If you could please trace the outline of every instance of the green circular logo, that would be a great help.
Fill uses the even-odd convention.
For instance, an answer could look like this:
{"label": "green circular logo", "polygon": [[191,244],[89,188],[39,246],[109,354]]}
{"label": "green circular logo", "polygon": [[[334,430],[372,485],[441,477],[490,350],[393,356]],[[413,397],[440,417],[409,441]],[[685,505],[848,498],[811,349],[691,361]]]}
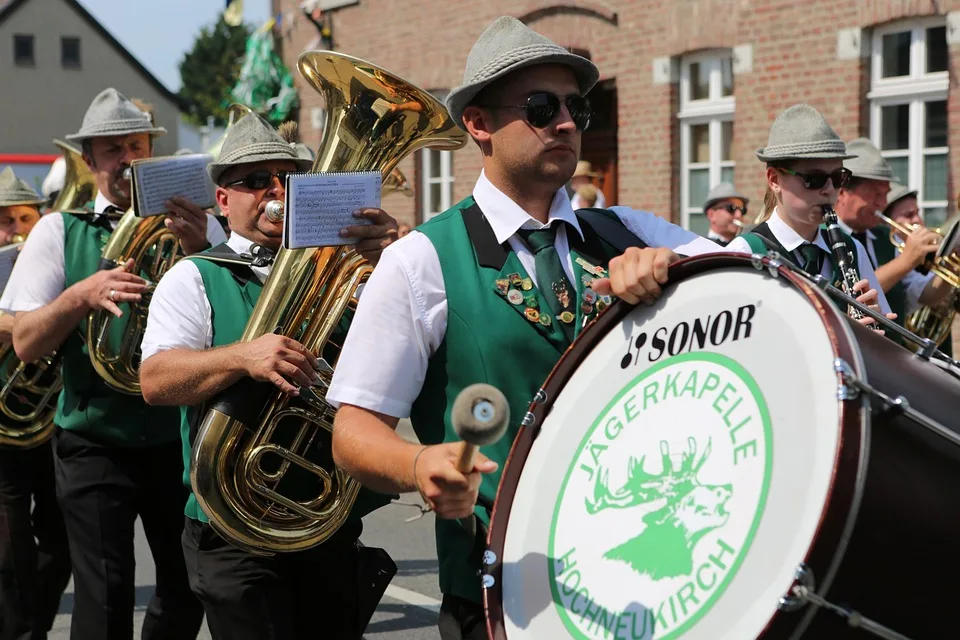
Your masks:
{"label": "green circular logo", "polygon": [[677,355],[650,368],[624,386],[593,421],[568,468],[554,510],[549,542],[549,577],[556,609],[572,637],[587,640],[617,638],[668,639],[692,628],[716,603],[737,572],[751,544],[764,510],[772,469],[772,428],[767,405],[754,378],[739,363],[723,355],[702,352]]}

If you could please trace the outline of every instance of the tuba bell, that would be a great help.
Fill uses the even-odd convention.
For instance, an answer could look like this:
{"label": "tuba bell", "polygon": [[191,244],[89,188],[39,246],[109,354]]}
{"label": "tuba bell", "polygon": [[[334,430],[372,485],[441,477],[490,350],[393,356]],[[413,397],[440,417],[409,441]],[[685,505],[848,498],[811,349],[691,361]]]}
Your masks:
{"label": "tuba bell", "polygon": [[[299,341],[321,358],[321,383],[291,398],[271,385],[247,379],[236,384],[208,403],[191,451],[190,479],[196,498],[217,532],[240,548],[260,554],[301,550],[324,543],[346,520],[361,486],[332,463],[329,438],[335,412],[324,399],[339,349],[334,334],[344,317],[356,307],[358,288],[368,279],[373,267],[349,246],[294,250],[280,249],[240,341],[250,341],[272,331]],[[418,148],[460,149],[468,140],[441,103],[430,94],[367,61],[328,51],[303,52],[297,64],[301,74],[324,98],[327,112],[324,138],[313,165],[313,172],[379,171],[386,179],[401,159]],[[298,475],[309,480],[311,491],[284,492],[285,475]],[[273,215],[282,215],[282,207],[274,207]]]}
{"label": "tuba bell", "polygon": [[65,142],[55,139],[52,143],[61,150],[65,163],[65,172],[64,185],[57,197],[50,207],[51,212],[89,213],[82,207],[95,198],[97,191],[95,180],[92,172],[83,159],[82,152]]}

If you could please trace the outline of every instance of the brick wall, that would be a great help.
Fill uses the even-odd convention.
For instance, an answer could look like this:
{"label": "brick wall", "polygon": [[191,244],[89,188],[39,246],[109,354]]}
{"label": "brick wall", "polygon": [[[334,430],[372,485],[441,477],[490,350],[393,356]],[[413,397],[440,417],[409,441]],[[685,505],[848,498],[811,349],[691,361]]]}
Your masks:
{"label": "brick wall", "polygon": [[[803,100],[820,109],[844,140],[870,132],[865,95],[869,85],[870,57],[838,60],[838,29],[863,28],[863,40],[869,43],[871,27],[903,18],[945,14],[960,9],[960,0],[859,0],[853,3],[821,0],[605,0],[558,3],[494,0],[481,3],[426,0],[365,0],[332,13],[335,49],[376,62],[426,89],[445,90],[459,83],[465,59],[475,39],[494,18],[502,14],[514,15],[563,46],[589,50],[604,79],[616,79],[618,108],[619,202],[678,219],[680,202],[679,183],[678,83],[653,84],[653,60],[666,56],[676,57],[706,49],[752,45],[752,71],[735,75],[736,108],[733,144],[737,186],[758,204],[763,192],[763,169],[753,152],[765,144],[770,124],[782,109]],[[284,58],[293,67],[299,54],[317,35],[315,27],[298,12],[299,0],[273,0],[276,11],[287,16],[280,31]],[[476,147],[470,145],[455,154],[455,201],[469,193],[481,167]],[[951,148],[960,148],[960,105],[957,83],[952,80],[960,58],[960,47],[951,47],[949,114]],[[306,144],[317,147],[320,133],[310,126],[310,109],[321,105],[319,97],[298,79],[302,104],[301,129]],[[414,222],[416,200],[397,195],[386,198],[384,206],[399,217]],[[408,157],[400,166],[410,180],[415,180],[414,159]],[[950,155],[951,175],[960,171],[956,152]]]}

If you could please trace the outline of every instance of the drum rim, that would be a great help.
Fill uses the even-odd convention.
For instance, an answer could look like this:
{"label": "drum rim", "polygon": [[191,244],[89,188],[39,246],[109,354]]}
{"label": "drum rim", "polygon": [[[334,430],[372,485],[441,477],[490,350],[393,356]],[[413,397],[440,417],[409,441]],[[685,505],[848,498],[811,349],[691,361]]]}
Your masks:
{"label": "drum rim", "polygon": [[[524,422],[533,417],[532,426],[524,426],[515,438],[503,469],[488,528],[486,548],[493,555],[485,557],[483,573],[494,581],[482,590],[488,636],[493,640],[507,640],[502,602],[502,558],[511,507],[522,470],[545,415],[553,405],[557,390],[567,383],[579,364],[589,355],[600,340],[635,307],[618,299],[594,320],[560,358],[528,407]],[[859,399],[840,403],[840,435],[834,461],[834,471],[816,530],[803,562],[809,567],[816,580],[816,592],[826,593],[838,569],[855,524],[866,475],[866,462],[869,450],[867,413],[861,410],[863,402]],[[706,254],[680,260],[669,267],[667,288],[695,275],[718,268],[764,269],[786,280],[808,297],[823,322],[836,357],[848,363],[858,377],[865,379],[865,368],[854,337],[846,319],[819,289],[769,258],[744,254]],[[798,638],[817,612],[815,607],[792,613],[776,612],[760,636],[764,638]],[[838,373],[837,384],[842,384]]]}

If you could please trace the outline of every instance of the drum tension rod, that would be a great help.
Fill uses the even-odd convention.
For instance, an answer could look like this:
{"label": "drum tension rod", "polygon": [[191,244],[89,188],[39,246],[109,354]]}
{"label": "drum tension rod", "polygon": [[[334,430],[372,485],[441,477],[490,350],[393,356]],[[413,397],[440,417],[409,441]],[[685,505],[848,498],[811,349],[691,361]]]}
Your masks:
{"label": "drum tension rod", "polygon": [[868,618],[853,610],[836,605],[824,599],[803,584],[797,584],[791,589],[794,596],[800,600],[808,602],[817,607],[821,607],[838,615],[845,619],[850,627],[861,629],[885,640],[909,640],[911,639]]}
{"label": "drum tension rod", "polygon": [[834,362],[835,371],[841,376],[842,383],[838,389],[838,400],[850,400],[858,398],[861,392],[880,401],[881,405],[879,411],[894,414],[902,414],[915,423],[927,429],[956,446],[960,446],[960,435],[948,429],[936,421],[912,408],[907,398],[901,395],[893,397],[879,390],[857,377],[848,363],[838,357]]}

